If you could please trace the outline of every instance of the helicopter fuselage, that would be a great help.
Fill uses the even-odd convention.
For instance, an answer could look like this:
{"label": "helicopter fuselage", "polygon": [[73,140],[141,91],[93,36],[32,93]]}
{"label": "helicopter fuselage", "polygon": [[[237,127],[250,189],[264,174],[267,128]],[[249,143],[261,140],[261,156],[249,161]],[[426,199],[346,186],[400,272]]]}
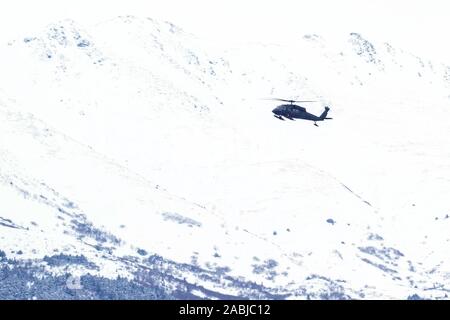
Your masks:
{"label": "helicopter fuselage", "polygon": [[322,121],[326,119],[326,116],[329,109],[327,106],[321,116],[317,116],[313,114],[307,112],[305,108],[294,104],[284,104],[277,107],[272,111],[277,118],[284,120],[283,117],[293,120],[294,119],[301,119],[308,120],[316,122],[317,121]]}

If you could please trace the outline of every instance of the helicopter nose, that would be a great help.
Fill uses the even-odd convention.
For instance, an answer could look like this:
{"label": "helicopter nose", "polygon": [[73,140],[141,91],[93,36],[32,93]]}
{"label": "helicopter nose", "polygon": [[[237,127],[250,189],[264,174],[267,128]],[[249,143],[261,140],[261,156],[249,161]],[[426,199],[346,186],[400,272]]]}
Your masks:
{"label": "helicopter nose", "polygon": [[276,115],[279,115],[279,110],[276,108],[271,111]]}

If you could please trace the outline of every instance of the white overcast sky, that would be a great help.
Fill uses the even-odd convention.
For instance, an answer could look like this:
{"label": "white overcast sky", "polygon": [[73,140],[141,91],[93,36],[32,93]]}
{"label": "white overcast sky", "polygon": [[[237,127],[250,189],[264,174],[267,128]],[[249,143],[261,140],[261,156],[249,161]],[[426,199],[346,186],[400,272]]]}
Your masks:
{"label": "white overcast sky", "polygon": [[249,40],[284,41],[309,33],[328,35],[358,32],[369,38],[375,38],[380,41],[391,41],[395,45],[428,57],[441,59],[450,62],[449,32],[450,28],[450,2],[445,0],[314,0],[307,1],[294,0],[128,0],[0,0],[0,40],[4,41],[28,32],[32,33],[49,23],[66,18],[70,18],[87,27],[92,24],[120,15],[132,14],[170,21],[186,30],[199,36],[224,41],[245,41]]}

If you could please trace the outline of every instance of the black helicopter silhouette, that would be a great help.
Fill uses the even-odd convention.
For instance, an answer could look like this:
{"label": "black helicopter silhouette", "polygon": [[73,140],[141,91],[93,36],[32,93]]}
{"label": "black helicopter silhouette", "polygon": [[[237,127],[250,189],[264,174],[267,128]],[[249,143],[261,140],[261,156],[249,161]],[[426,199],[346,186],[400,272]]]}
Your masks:
{"label": "black helicopter silhouette", "polygon": [[277,106],[277,107],[271,111],[273,112],[275,117],[279,119],[284,121],[286,118],[291,120],[300,119],[314,121],[314,125],[318,126],[316,122],[325,120],[332,119],[327,117],[328,112],[330,108],[326,106],[324,112],[319,116],[317,116],[307,112],[305,108],[293,103],[300,102],[316,102],[314,101],[310,101],[290,100],[274,98],[272,100],[287,102],[290,104],[285,104]]}

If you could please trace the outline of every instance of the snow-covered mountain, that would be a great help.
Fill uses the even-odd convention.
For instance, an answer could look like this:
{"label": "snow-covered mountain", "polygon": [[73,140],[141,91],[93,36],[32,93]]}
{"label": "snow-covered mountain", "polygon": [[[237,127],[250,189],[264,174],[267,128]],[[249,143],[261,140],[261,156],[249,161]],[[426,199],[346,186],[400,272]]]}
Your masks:
{"label": "snow-covered mountain", "polygon": [[[230,48],[213,46],[171,24],[127,15],[106,21],[86,30],[73,21],[60,21],[0,47],[0,258],[0,298],[221,298],[241,297],[275,299],[332,298],[446,298],[450,287],[449,241],[450,147],[450,67],[412,55],[386,43],[369,40],[356,33],[333,39],[301,34],[289,45],[251,44]],[[271,97],[318,99],[320,103],[307,105],[307,109],[318,115],[329,104],[333,119],[317,127],[304,121],[282,122],[271,116],[272,102],[260,99]]]}

